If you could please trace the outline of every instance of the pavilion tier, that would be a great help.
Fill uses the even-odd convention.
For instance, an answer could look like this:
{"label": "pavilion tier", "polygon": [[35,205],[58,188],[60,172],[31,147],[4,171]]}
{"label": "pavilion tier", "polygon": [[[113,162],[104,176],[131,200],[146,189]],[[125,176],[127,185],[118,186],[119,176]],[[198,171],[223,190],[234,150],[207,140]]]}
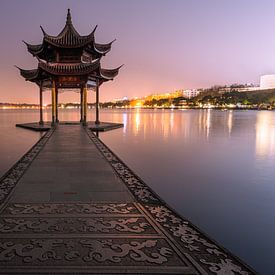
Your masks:
{"label": "pavilion tier", "polygon": [[43,88],[52,88],[52,123],[58,122],[58,88],[79,88],[81,97],[81,121],[86,123],[87,111],[87,88],[91,87],[95,87],[96,91],[96,123],[99,123],[99,86],[106,81],[113,80],[118,74],[120,67],[113,69],[103,69],[100,64],[101,58],[107,54],[111,50],[112,42],[105,44],[96,43],[94,34],[97,27],[89,34],[84,36],[80,35],[74,27],[71,18],[70,9],[68,9],[66,24],[62,31],[56,36],[52,36],[47,34],[41,26],[44,37],[41,44],[34,45],[24,42],[27,46],[28,51],[39,60],[37,69],[27,70],[19,68],[21,76],[27,81],[35,82],[40,88],[40,123],[43,123],[42,102],[43,104],[42,94]]}

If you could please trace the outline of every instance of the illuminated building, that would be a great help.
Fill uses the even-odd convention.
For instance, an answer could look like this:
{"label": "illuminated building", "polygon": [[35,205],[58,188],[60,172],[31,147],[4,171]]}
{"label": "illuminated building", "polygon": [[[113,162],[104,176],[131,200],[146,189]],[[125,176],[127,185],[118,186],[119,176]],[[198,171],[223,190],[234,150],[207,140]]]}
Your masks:
{"label": "illuminated building", "polygon": [[186,89],[188,90],[183,90],[183,97],[188,98],[196,97],[196,96],[200,94],[200,91],[199,91],[195,89]]}
{"label": "illuminated building", "polygon": [[275,87],[275,74],[270,74],[268,75],[262,75],[260,78],[260,89],[274,89]]}

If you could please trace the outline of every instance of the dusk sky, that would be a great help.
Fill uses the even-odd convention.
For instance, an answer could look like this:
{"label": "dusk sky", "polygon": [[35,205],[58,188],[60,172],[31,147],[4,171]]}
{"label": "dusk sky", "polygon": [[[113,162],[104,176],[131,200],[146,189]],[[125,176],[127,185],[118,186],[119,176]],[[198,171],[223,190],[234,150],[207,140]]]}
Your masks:
{"label": "dusk sky", "polygon": [[[275,73],[275,1],[251,0],[140,0],[104,0],[96,1],[88,0],[75,1],[49,0],[45,1],[35,0],[24,1],[20,0],[0,0],[0,33],[1,37],[0,52],[0,102],[15,102],[38,103],[38,88],[35,84],[25,81],[20,75],[14,65],[27,69],[37,68],[37,60],[28,53],[25,45],[22,40],[35,44],[41,43],[43,35],[39,27],[41,24],[46,32],[52,35],[56,35],[63,29],[66,19],[67,8],[71,9],[73,24],[81,35],[89,34],[97,23],[98,27],[95,36],[98,43],[105,43],[117,38],[110,53],[103,57],[103,65],[107,68],[114,68],[125,63],[119,75],[114,81],[104,84],[101,89],[100,101],[104,101],[125,97],[138,97],[154,93],[162,93],[184,88],[195,88],[208,87],[215,84],[252,83],[258,84],[260,75],[264,74]],[[80,96],[72,91],[60,95],[60,102],[78,101]],[[46,92],[45,103],[49,103],[50,93]],[[92,92],[89,97],[89,101],[93,101]]]}

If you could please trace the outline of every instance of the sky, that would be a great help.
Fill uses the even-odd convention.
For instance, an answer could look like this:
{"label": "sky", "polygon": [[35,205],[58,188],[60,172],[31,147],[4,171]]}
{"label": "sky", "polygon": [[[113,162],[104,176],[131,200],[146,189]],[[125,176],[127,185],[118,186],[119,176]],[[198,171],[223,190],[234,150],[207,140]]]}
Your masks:
{"label": "sky", "polygon": [[[194,88],[203,88],[215,85],[223,85],[235,83],[259,83],[260,75],[275,73],[275,1],[271,0],[153,0],[46,0],[0,0],[0,102],[14,102],[38,103],[38,88],[35,84],[25,81],[20,75],[14,65],[27,69],[35,69],[38,61],[28,53],[25,45],[22,40],[35,44],[41,43],[43,37],[39,26],[42,25],[46,32],[52,35],[57,35],[65,25],[67,9],[71,9],[73,23],[80,34],[84,35],[90,33],[94,26],[99,25],[95,35],[97,43],[106,43],[116,38],[111,51],[101,60],[104,68],[114,68],[125,63],[117,78],[101,86],[100,95],[101,102],[114,99],[140,97],[154,93],[163,93],[179,89]],[[79,102],[79,94],[71,91],[60,94],[60,102]],[[50,103],[50,92],[45,92],[45,103]],[[94,101],[94,92],[89,92],[89,101]]]}

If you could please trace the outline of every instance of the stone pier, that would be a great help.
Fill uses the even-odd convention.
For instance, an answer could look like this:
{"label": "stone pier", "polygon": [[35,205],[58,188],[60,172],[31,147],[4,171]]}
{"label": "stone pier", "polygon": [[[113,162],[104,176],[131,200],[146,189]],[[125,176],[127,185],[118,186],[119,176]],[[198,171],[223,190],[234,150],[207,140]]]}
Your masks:
{"label": "stone pier", "polygon": [[187,220],[176,213],[147,186],[138,176],[86,127],[79,125],[59,125],[48,130],[45,134],[0,180],[0,274],[233,274],[257,274],[251,268],[204,234]]}

